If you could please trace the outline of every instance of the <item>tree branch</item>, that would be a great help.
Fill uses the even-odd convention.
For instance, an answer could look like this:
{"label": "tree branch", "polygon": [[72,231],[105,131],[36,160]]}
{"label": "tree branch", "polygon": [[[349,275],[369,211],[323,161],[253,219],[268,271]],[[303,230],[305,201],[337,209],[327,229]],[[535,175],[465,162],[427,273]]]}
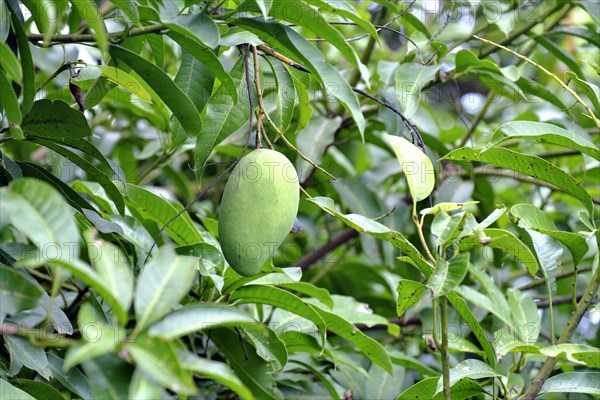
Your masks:
{"label": "tree branch", "polygon": [[295,266],[300,267],[304,271],[308,269],[319,260],[338,247],[347,242],[353,238],[358,236],[358,232],[354,229],[348,228],[341,233],[335,237],[329,242],[317,249],[309,253],[304,256],[297,262]]}

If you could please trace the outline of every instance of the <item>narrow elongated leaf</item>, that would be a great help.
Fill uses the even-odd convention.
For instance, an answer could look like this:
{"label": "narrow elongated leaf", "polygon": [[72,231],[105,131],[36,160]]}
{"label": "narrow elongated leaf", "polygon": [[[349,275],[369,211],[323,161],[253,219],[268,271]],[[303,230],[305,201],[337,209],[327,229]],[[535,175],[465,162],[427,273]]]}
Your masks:
{"label": "narrow elongated leaf", "polygon": [[127,320],[127,311],[113,293],[110,286],[105,282],[103,277],[89,266],[82,261],[77,259],[72,259],[70,260],[60,260],[50,262],[54,266],[65,269],[70,272],[97,292],[112,309],[117,319],[120,323],[125,324]]}
{"label": "narrow elongated leaf", "polygon": [[200,375],[200,377],[206,377],[228,387],[236,393],[243,399],[252,399],[255,397],[252,393],[226,364],[216,361],[205,359],[188,352],[179,352],[178,355],[183,368],[194,372]]}
{"label": "narrow elongated leaf", "polygon": [[179,362],[176,352],[176,347],[174,343],[158,338],[152,338],[145,336],[138,337],[136,341],[127,344],[126,348],[138,367],[157,382],[175,392],[185,395],[194,395],[197,391],[193,382],[191,373],[183,369]]}
{"label": "narrow elongated leaf", "polygon": [[21,378],[16,381],[15,384],[18,388],[28,393],[38,400],[64,400],[63,395],[56,389],[47,383],[40,381],[36,380],[24,379]]}
{"label": "narrow elongated leaf", "polygon": [[[331,119],[321,116],[311,119],[308,125],[296,135],[296,145],[300,151],[317,165],[321,163],[324,155],[324,149],[332,143],[334,139],[334,135],[336,131],[341,125],[341,119],[339,116]],[[308,177],[312,170],[312,166],[308,162],[300,157],[297,162],[297,168],[300,181],[302,181]]]}
{"label": "narrow elongated leaf", "polygon": [[290,292],[278,288],[261,285],[247,285],[238,289],[230,295],[230,300],[236,300],[240,303],[255,303],[266,304],[283,309],[303,317],[314,323],[318,328],[322,338],[324,340],[326,325],[316,308]]}
{"label": "narrow elongated leaf", "polygon": [[[214,147],[231,134],[240,128],[248,121],[250,111],[248,93],[246,89],[244,66],[243,58],[239,58],[231,72],[231,76],[236,86],[236,91],[238,94],[238,99],[237,103],[233,103],[225,94],[226,88],[223,84],[212,96],[206,107],[205,123],[201,132],[197,140],[194,155],[194,164],[198,176],[202,175],[204,165]],[[250,71],[247,73],[251,74],[254,72]]]}
{"label": "narrow elongated leaf", "polygon": [[43,377],[47,380],[51,378],[52,374],[49,368],[47,357],[44,349],[34,346],[25,339],[18,337],[6,335],[4,339],[12,357],[13,356],[17,357],[20,362],[28,368],[38,372]]}
{"label": "narrow elongated leaf", "polygon": [[189,97],[195,105],[200,113],[210,98],[215,80],[213,73],[184,49],[182,52],[182,59],[179,71],[174,81]]}
{"label": "narrow elongated leaf", "polygon": [[239,327],[239,330],[244,338],[245,338],[253,345],[256,350],[256,353],[269,364],[274,374],[281,372],[288,362],[288,355],[287,350],[284,344],[272,330],[265,326],[259,326],[255,324],[244,324]]}
{"label": "narrow elongated leaf", "polygon": [[198,13],[191,15],[180,15],[170,21],[163,21],[163,24],[169,28],[170,30],[191,38],[196,41],[200,42],[205,46],[209,48],[214,48],[219,44],[220,36],[220,31],[213,19],[207,15],[202,13]]}
{"label": "narrow elongated leaf", "polygon": [[578,234],[573,232],[558,231],[552,218],[543,211],[532,205],[528,204],[518,204],[511,207],[510,214],[514,217],[518,219],[521,227],[530,229],[552,237],[565,245],[570,251],[573,257],[575,266],[578,264],[588,251],[588,245],[586,240]]}
{"label": "narrow elongated leaf", "polygon": [[119,8],[119,10],[125,14],[132,23],[138,26],[140,25],[139,13],[137,9],[137,4],[132,0],[112,0],[112,2],[115,6]]}
{"label": "narrow elongated leaf", "polygon": [[417,64],[408,64],[397,70],[395,77],[396,96],[402,107],[404,115],[408,118],[412,118],[417,111],[421,98],[421,90],[427,84],[433,80],[441,67],[441,65],[424,66]]}
{"label": "narrow elongated leaf", "polygon": [[591,368],[600,368],[600,349],[585,344],[565,343],[544,347],[540,348],[539,353],[548,357],[550,357],[568,360],[577,364],[582,363]]}
{"label": "narrow elongated leaf", "polygon": [[478,268],[474,265],[469,265],[469,272],[479,283],[487,295],[486,297],[494,304],[494,314],[506,322],[510,325],[513,321],[511,317],[511,309],[504,295],[501,290],[491,277],[484,271]]}
{"label": "narrow elongated leaf", "polygon": [[105,66],[99,65],[94,67],[101,70],[103,76],[107,78],[107,79],[131,93],[135,95],[142,100],[148,103],[153,102],[150,96],[136,78],[121,70],[111,66]]}
{"label": "narrow elongated leaf", "polygon": [[[450,386],[453,386],[455,383],[464,378],[475,379],[479,379],[500,376],[494,369],[487,364],[479,360],[473,359],[469,359],[460,363],[455,367],[450,369]],[[440,377],[437,384],[436,393],[442,392],[442,377]]]}
{"label": "narrow elongated leaf", "polygon": [[[121,189],[126,196],[125,200],[129,208],[134,208],[142,217],[153,221],[162,226],[179,212],[183,207],[178,203],[167,200],[145,189],[128,183],[125,187],[121,186]],[[195,227],[188,213],[184,213],[167,226],[165,231],[177,244],[182,245],[193,244],[203,241],[201,234]]]}
{"label": "narrow elongated leaf", "polygon": [[108,35],[101,11],[98,8],[93,0],[69,0],[70,2],[78,12],[80,16],[84,19],[88,26],[93,29],[97,46],[98,46],[104,55],[107,55],[108,45]]}
{"label": "narrow elongated leaf", "polygon": [[419,302],[423,293],[424,293],[427,287],[421,283],[411,280],[405,279],[401,279],[399,282],[396,290],[398,294],[397,309],[397,313],[400,318],[409,307]]}
{"label": "narrow elongated leaf", "polygon": [[113,45],[110,48],[110,54],[128,65],[140,75],[153,89],[169,108],[190,136],[197,136],[202,128],[202,124],[199,112],[189,98],[173,81],[163,70],[135,53],[123,47]]}
{"label": "narrow elongated leaf", "polygon": [[138,279],[135,293],[134,304],[138,329],[143,330],[151,324],[162,317],[171,310],[188,291],[194,281],[197,260],[192,257],[178,256],[171,246],[163,246],[145,266]]}
{"label": "narrow elongated leaf", "polygon": [[544,86],[535,81],[523,76],[521,76],[516,82],[516,84],[521,91],[525,94],[530,102],[537,102],[536,99],[531,98],[531,96],[537,97],[546,101],[552,104],[561,110],[565,110],[566,113],[570,114],[571,112],[568,108],[559,97],[549,90]]}
{"label": "narrow elongated leaf", "polygon": [[25,178],[14,181],[10,188],[3,188],[0,192],[0,209],[14,227],[30,239],[33,244],[38,247],[40,260],[45,261],[63,259],[72,259],[78,254],[79,244],[79,233],[72,213],[64,199],[47,183],[30,178]]}
{"label": "narrow elongated leaf", "polygon": [[582,79],[577,75],[569,71],[564,74],[568,79],[572,79],[576,84],[578,92],[584,93],[589,99],[596,111],[596,112],[600,113],[600,90],[597,85],[586,81]]}
{"label": "narrow elongated leaf", "polygon": [[4,379],[0,379],[0,397],[4,399],[19,400],[38,400],[26,392],[12,385]]}
{"label": "narrow elongated leaf", "polygon": [[26,115],[29,111],[34,101],[34,97],[36,92],[35,83],[34,66],[28,41],[21,12],[18,6],[18,2],[7,1],[6,4],[10,10],[11,16],[11,23],[17,40],[17,44],[19,52],[19,57],[21,61],[21,67],[23,75],[23,84],[22,88],[23,98],[21,104],[21,114]]}
{"label": "narrow elongated leaf", "polygon": [[556,57],[576,73],[577,75],[581,77],[585,76],[582,71],[579,65],[572,55],[556,43],[541,35],[534,35],[533,39]]}
{"label": "narrow elongated leaf", "polygon": [[556,166],[539,157],[528,155],[504,148],[492,148],[484,152],[466,147],[452,151],[442,158],[448,160],[467,161],[465,160],[484,162],[503,168],[509,169],[544,181],[556,186],[580,201],[590,213],[594,205],[589,194],[582,185],[571,176]]}
{"label": "narrow elongated leaf", "polygon": [[91,130],[85,116],[80,112],[70,107],[66,102],[59,100],[42,99],[35,102],[31,108],[31,110],[24,118],[22,124],[22,128],[25,133],[29,133],[48,138],[54,139],[63,137],[78,138],[83,138],[91,135]]}
{"label": "narrow elongated leaf", "polygon": [[76,153],[60,145],[56,141],[39,138],[29,138],[29,140],[40,144],[52,150],[68,159],[85,171],[89,179],[93,180],[101,184],[106,192],[117,208],[119,213],[124,214],[125,204],[122,196],[114,182],[102,171],[85,159]]}
{"label": "narrow elongated leaf", "polygon": [[312,373],[314,375],[321,381],[326,388],[331,397],[331,399],[338,400],[340,399],[340,396],[336,389],[331,381],[331,379],[328,375],[324,374],[316,368],[309,364],[296,360],[292,360],[290,361],[301,366]]}
{"label": "narrow elongated leaf", "polygon": [[42,295],[42,290],[33,284],[16,270],[11,268],[0,265],[0,317],[6,316],[7,314],[12,315],[21,310],[31,309],[37,306]]}
{"label": "narrow elongated leaf", "polygon": [[530,344],[536,344],[539,335],[541,323],[539,318],[537,306],[531,297],[526,295],[515,289],[508,289],[508,301],[512,314],[514,322],[513,330],[515,330],[520,340],[525,343]]}
{"label": "narrow elongated leaf", "polygon": [[212,331],[211,339],[217,346],[222,354],[224,354],[228,362],[239,378],[249,390],[253,393],[253,397],[257,399],[270,399],[283,400],[284,396],[278,389],[273,375],[269,374],[269,368],[264,361],[254,352],[247,352],[247,357],[237,334],[225,328],[219,328]]}
{"label": "narrow elongated leaf", "polygon": [[54,378],[58,380],[67,389],[80,396],[85,400],[91,400],[91,394],[87,378],[82,374],[80,370],[73,368],[67,371],[63,369],[64,365],[64,361],[59,357],[54,354],[49,353],[47,356],[50,369]]}
{"label": "narrow elongated leaf", "polygon": [[276,109],[274,115],[270,117],[278,127],[281,132],[285,132],[288,128],[293,117],[296,95],[296,91],[292,76],[288,70],[285,64],[277,62],[278,63],[273,63],[270,58],[264,57],[271,69],[276,86],[275,99]]}
{"label": "narrow elongated leaf", "polygon": [[598,396],[600,393],[600,372],[565,372],[551,377],[545,382],[540,391],[539,394],[550,393],[585,393]]}
{"label": "narrow elongated leaf", "polygon": [[398,136],[386,135],[387,140],[389,141],[400,163],[408,185],[410,193],[413,198],[415,203],[428,197],[434,189],[435,181],[435,172],[430,158],[426,155],[417,147],[407,140]]}
{"label": "narrow elongated leaf", "polygon": [[482,153],[491,148],[511,139],[527,139],[536,140],[540,142],[557,144],[577,150],[589,155],[600,161],[600,151],[597,146],[585,138],[572,132],[552,124],[529,121],[511,121],[499,127],[494,134],[489,144],[482,149]]}
{"label": "narrow elongated leaf", "polygon": [[6,116],[9,122],[17,125],[21,124],[22,118],[21,112],[19,106],[18,100],[11,83],[8,79],[4,72],[5,71],[0,70],[0,87],[2,95],[0,98],[0,109]]}
{"label": "narrow elongated leaf", "polygon": [[[202,45],[194,39],[180,33],[172,31],[168,33],[168,36],[179,44],[184,49],[188,52],[214,75],[219,80],[233,100],[233,103],[237,103],[239,96],[237,85],[233,78],[225,70],[218,58],[212,50]],[[198,107],[199,111],[203,110],[199,107]]]}
{"label": "narrow elongated leaf", "polygon": [[93,399],[119,400],[128,398],[128,389],[133,370],[130,364],[124,361],[116,355],[106,355],[86,361],[83,365],[85,374],[89,379]]}
{"label": "narrow elongated leaf", "polygon": [[134,372],[129,387],[128,393],[130,399],[141,400],[160,399],[166,397],[165,388],[151,377],[145,373],[139,366]]}
{"label": "narrow elongated leaf", "polygon": [[118,247],[106,241],[95,238],[93,234],[88,233],[85,237],[90,261],[103,281],[124,310],[128,310],[131,304],[133,293],[134,279],[132,270],[125,255]]}
{"label": "narrow elongated leaf", "polygon": [[469,264],[469,254],[466,253],[449,261],[445,260],[438,260],[434,271],[429,278],[428,282],[428,286],[433,293],[434,297],[440,297],[446,295],[460,284],[466,275]]}
{"label": "narrow elongated leaf", "polygon": [[22,79],[22,73],[21,66],[18,61],[16,56],[10,48],[5,42],[0,42],[0,64],[6,73],[7,77],[13,81],[20,83]]}
{"label": "narrow elongated leaf", "polygon": [[400,249],[425,276],[429,276],[434,269],[424,258],[414,246],[399,232],[390,229],[376,221],[367,218],[361,215],[353,214],[344,215],[337,210],[332,199],[324,197],[314,197],[307,200],[314,203],[329,214],[334,216],[343,222],[348,226],[360,232],[364,232],[374,237],[390,242],[394,248]]}
{"label": "narrow elongated leaf", "polygon": [[465,301],[454,292],[448,294],[448,299],[460,316],[467,324],[479,342],[487,358],[488,363],[495,369],[496,363],[496,355],[485,333]]}
{"label": "narrow elongated leaf", "polygon": [[324,60],[322,53],[295,31],[277,22],[245,18],[241,18],[234,21],[236,25],[246,28],[260,37],[272,46],[277,48],[287,56],[300,63],[314,74],[319,82],[329,88],[328,93],[334,96],[349,112],[355,121],[361,135],[364,133],[365,121],[358,100],[346,80],[329,64]]}
{"label": "narrow elongated leaf", "polygon": [[258,322],[246,314],[234,308],[230,307],[221,306],[214,304],[192,304],[184,307],[171,313],[162,320],[156,323],[150,327],[149,332],[150,336],[158,336],[170,340],[195,332],[218,327],[227,327]]}
{"label": "narrow elongated leaf", "polygon": [[[439,393],[435,394],[439,378],[433,377],[418,382],[403,392],[396,400],[420,400],[425,399],[440,400],[444,400],[444,393]],[[470,399],[486,391],[476,382],[465,378],[455,383],[451,387],[451,395],[452,400],[461,400]]]}

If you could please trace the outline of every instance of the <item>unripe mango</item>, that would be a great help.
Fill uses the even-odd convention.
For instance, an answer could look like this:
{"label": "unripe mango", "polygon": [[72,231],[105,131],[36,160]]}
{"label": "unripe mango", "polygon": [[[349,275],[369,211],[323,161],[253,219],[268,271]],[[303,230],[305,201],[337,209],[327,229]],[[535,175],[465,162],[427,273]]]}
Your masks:
{"label": "unripe mango", "polygon": [[257,274],[263,265],[274,253],[290,232],[297,214],[299,201],[299,180],[293,165],[282,153],[266,149],[259,149],[253,151],[239,162],[234,169],[225,187],[221,201],[218,227],[219,239],[225,258],[235,271],[244,276],[251,276]]}

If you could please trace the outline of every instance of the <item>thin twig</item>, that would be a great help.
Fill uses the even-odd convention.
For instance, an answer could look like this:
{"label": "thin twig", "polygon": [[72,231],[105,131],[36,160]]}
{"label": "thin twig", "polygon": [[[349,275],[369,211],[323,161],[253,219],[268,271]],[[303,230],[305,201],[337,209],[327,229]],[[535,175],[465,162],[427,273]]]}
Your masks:
{"label": "thin twig", "polygon": [[358,231],[348,228],[322,246],[303,256],[294,266],[299,267],[304,271],[307,270],[319,260],[325,257],[329,253],[358,235]]}
{"label": "thin twig", "polygon": [[451,0],[449,10],[447,16],[446,14],[446,19],[442,27],[428,40],[427,44],[431,44],[447,27],[449,25],[454,7],[455,4],[455,0]]}
{"label": "thin twig", "polygon": [[[139,28],[127,29],[122,31],[114,32],[108,34],[109,40],[112,43],[117,43],[123,41],[125,38],[130,37],[144,35],[151,33],[163,33],[169,29],[161,24],[154,24]],[[62,43],[72,43],[95,42],[95,34],[58,34],[49,36],[50,41],[50,45],[54,45]],[[44,40],[47,35],[27,33],[27,37],[29,41],[36,43]]]}

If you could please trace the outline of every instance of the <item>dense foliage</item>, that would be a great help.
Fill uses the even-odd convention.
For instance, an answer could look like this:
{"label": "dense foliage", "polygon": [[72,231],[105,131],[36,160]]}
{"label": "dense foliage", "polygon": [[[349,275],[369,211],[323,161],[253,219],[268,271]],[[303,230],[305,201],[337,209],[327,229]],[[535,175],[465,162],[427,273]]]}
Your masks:
{"label": "dense foliage", "polygon": [[[0,157],[0,399],[157,399],[161,398],[358,399],[534,399],[590,398],[600,395],[600,372],[598,287],[600,175],[599,5],[595,1],[191,0],[4,0],[0,1]],[[260,144],[285,154],[294,163],[303,189],[295,228],[257,276],[243,277],[226,264],[218,241],[219,200],[234,162]]]}

